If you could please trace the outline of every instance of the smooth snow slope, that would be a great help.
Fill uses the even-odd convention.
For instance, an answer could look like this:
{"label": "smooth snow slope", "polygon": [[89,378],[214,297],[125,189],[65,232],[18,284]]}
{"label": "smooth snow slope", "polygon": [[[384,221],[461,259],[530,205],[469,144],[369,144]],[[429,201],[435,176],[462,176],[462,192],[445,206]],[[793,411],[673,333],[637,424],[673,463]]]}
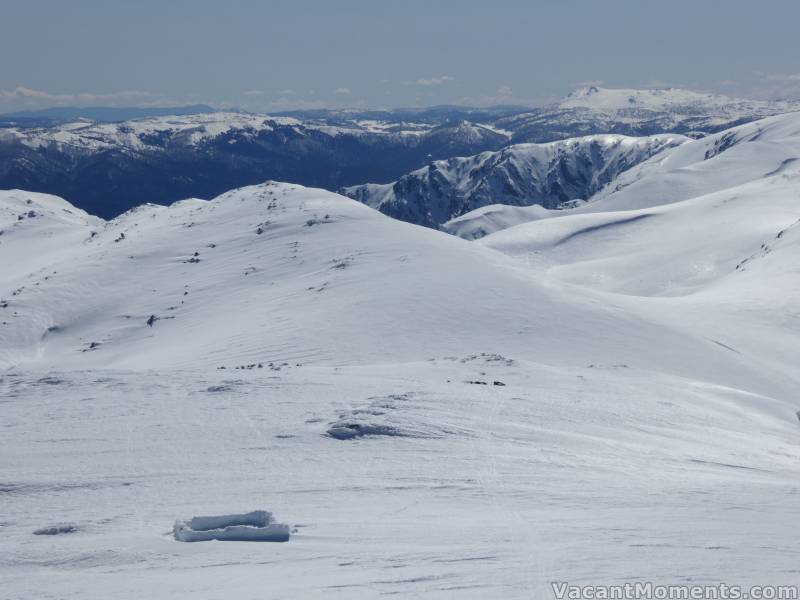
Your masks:
{"label": "smooth snow slope", "polygon": [[547,209],[537,203],[529,206],[519,206],[499,204],[492,204],[474,210],[446,222],[440,226],[440,230],[468,240],[475,240],[494,232],[509,228],[515,225],[548,217],[554,214],[558,215],[557,211]]}

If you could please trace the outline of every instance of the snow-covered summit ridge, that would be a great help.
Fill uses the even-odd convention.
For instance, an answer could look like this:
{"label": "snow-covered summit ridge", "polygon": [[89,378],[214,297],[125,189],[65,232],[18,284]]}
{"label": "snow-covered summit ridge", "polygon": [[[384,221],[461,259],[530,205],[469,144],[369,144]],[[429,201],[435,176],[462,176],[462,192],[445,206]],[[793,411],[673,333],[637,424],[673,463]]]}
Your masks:
{"label": "snow-covered summit ridge", "polygon": [[[234,112],[218,112],[205,114],[143,118],[117,123],[98,123],[82,120],[46,128],[18,128],[0,129],[0,141],[14,139],[29,147],[35,148],[53,144],[88,150],[115,149],[135,150],[160,145],[167,140],[185,145],[198,144],[235,131],[256,135],[263,132],[271,132],[277,127],[286,127],[297,131],[312,128],[334,135],[346,131],[343,127],[334,127],[323,125],[313,126],[291,117],[282,117]],[[356,126],[349,131],[359,131]]]}
{"label": "snow-covered summit ridge", "polygon": [[711,101],[718,103],[718,96],[675,88],[661,89],[642,89],[604,88],[592,85],[578,88],[573,91],[556,104],[562,108],[569,108],[582,107],[600,109],[621,109],[636,106],[645,108],[662,109],[668,106],[684,105],[704,101]]}
{"label": "snow-covered summit ridge", "polygon": [[575,90],[555,105],[562,109],[585,108],[601,111],[616,111],[634,109],[641,109],[655,111],[674,111],[682,113],[715,111],[721,113],[728,114],[738,111],[773,111],[780,110],[786,111],[800,109],[800,102],[756,100],[736,98],[718,94],[698,92],[679,88],[647,89],[604,88],[595,86],[586,86]]}
{"label": "snow-covered summit ridge", "polygon": [[507,136],[511,135],[490,127],[462,120],[441,126],[425,123],[388,122],[362,119],[353,119],[332,124],[322,120],[302,120],[293,117],[239,112],[215,112],[202,114],[149,117],[120,122],[98,122],[82,119],[49,127],[22,128],[16,127],[0,129],[0,142],[18,142],[30,148],[39,148],[53,145],[93,151],[106,149],[127,150],[140,150],[148,148],[163,148],[165,144],[190,146],[208,142],[224,136],[230,137],[229,144],[240,142],[234,136],[256,136],[281,130],[289,134],[301,136],[317,133],[334,138],[341,135],[396,138],[408,137],[412,139],[429,132],[461,142],[478,143],[483,136]]}

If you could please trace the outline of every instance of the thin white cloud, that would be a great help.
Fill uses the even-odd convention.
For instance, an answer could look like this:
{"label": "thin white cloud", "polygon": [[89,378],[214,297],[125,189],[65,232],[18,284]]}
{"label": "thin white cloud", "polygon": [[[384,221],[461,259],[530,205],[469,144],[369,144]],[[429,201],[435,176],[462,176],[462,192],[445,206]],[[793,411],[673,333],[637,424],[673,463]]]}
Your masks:
{"label": "thin white cloud", "polygon": [[149,106],[176,104],[165,98],[148,92],[133,90],[128,90],[110,93],[103,93],[85,92],[73,94],[69,93],[52,93],[23,86],[19,86],[12,90],[0,90],[0,104],[7,108],[15,107],[20,108],[35,108],[49,106],[82,105],[100,104],[114,106],[135,104],[140,105],[145,104]]}
{"label": "thin white cloud", "polygon": [[258,113],[270,114],[276,112],[303,110],[328,109],[359,108],[366,108],[366,100],[355,97],[351,94],[340,94],[330,98],[311,97],[310,92],[296,92],[292,94],[286,94],[278,93],[261,96],[253,96],[246,98],[242,98],[242,102],[236,104],[235,107]]}
{"label": "thin white cloud", "polygon": [[333,92],[337,95],[349,95],[352,93],[350,89],[346,87],[339,87]]}
{"label": "thin white cloud", "polygon": [[492,93],[479,96],[467,96],[462,98],[457,102],[460,104],[479,107],[500,104],[516,103],[524,105],[528,105],[535,104],[530,101],[521,99],[514,96],[513,89],[508,85],[503,85]]}
{"label": "thin white cloud", "polygon": [[54,96],[41,91],[21,86],[20,86],[13,90],[0,90],[0,97],[5,98],[54,98]]}
{"label": "thin white cloud", "polygon": [[764,78],[770,81],[789,82],[800,82],[800,74],[765,74]]}
{"label": "thin white cloud", "polygon": [[283,96],[273,100],[253,99],[249,102],[245,102],[241,108],[255,112],[263,113],[278,112],[293,110],[310,110],[328,108],[329,104],[322,101],[293,98]]}
{"label": "thin white cloud", "polygon": [[444,75],[439,77],[425,78],[421,78],[414,81],[414,85],[425,86],[439,86],[453,81],[456,79],[453,77],[448,75]]}
{"label": "thin white cloud", "polygon": [[499,87],[496,93],[497,96],[502,98],[505,97],[509,97],[513,96],[513,91],[511,87],[507,85]]}
{"label": "thin white cloud", "polygon": [[754,74],[757,78],[756,84],[748,88],[745,88],[741,91],[747,96],[760,99],[780,99],[795,100],[800,99],[800,73],[768,73],[760,71],[755,71]]}

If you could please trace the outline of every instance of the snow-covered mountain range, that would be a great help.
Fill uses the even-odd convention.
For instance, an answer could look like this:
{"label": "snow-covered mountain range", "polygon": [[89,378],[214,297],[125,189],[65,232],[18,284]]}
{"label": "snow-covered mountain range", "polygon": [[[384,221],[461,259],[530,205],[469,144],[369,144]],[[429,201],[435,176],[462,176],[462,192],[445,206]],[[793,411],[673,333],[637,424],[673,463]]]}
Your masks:
{"label": "snow-covered mountain range", "polygon": [[664,134],[638,138],[615,135],[596,135],[542,144],[520,144],[507,147],[500,151],[436,161],[389,184],[368,184],[343,188],[342,193],[395,218],[431,227],[435,227],[475,209],[496,203],[518,206],[537,204],[546,208],[556,208],[567,202],[589,198],[627,169],[667,149],[683,143],[689,139],[679,135]]}
{"label": "snow-covered mountain range", "polygon": [[506,144],[509,136],[492,128],[462,121],[443,124],[383,122],[356,119],[343,124],[241,113],[212,113],[195,115],[151,118],[115,123],[74,122],[43,128],[0,128],[0,188],[18,188],[55,193],[71,199],[77,206],[104,217],[112,217],[146,201],[165,204],[190,196],[209,198],[232,188],[273,178],[336,189],[341,185],[396,177],[432,159],[499,148]]}
{"label": "snow-covered mountain range", "polygon": [[[616,328],[588,307],[552,297],[551,291],[515,274],[514,262],[484,248],[488,245],[516,257],[520,247],[557,258],[583,238],[592,241],[586,250],[569,255],[578,260],[596,260],[601,250],[593,242],[617,231],[651,240],[667,234],[652,224],[678,218],[673,237],[697,231],[685,240],[621,255],[624,268],[639,262],[648,282],[660,272],[647,264],[662,262],[670,275],[647,285],[637,269],[625,276],[638,283],[631,293],[639,295],[694,288],[700,283],[743,277],[737,270],[765,247],[790,245],[795,210],[800,144],[800,113],[760,120],[695,142],[668,135],[641,142],[613,136],[565,142],[595,157],[605,154],[609,163],[629,161],[629,151],[646,151],[654,156],[620,175],[589,202],[573,209],[535,214],[536,220],[485,237],[481,246],[389,219],[360,203],[326,191],[273,183],[231,191],[212,201],[187,200],[168,207],[143,205],[109,222],[96,218],[55,197],[24,192],[3,192],[0,250],[12,260],[5,261],[0,360],[6,364],[155,366],[215,365],[218,356],[245,362],[273,357],[281,360],[331,363],[361,361],[380,355],[389,360],[410,360],[423,344],[431,354],[446,354],[479,338],[477,346],[507,348],[534,361],[560,354],[571,358],[594,351],[586,331],[596,332],[603,348]],[[389,347],[383,346],[397,320],[422,319],[424,342],[409,331]],[[583,322],[573,341],[561,327],[542,329],[539,319],[554,314]],[[575,280],[617,292],[594,266]],[[565,145],[523,146],[525,158],[557,155]],[[475,324],[467,331],[455,324],[450,297],[464,298],[455,318]],[[737,227],[727,225],[709,241],[705,231],[718,229],[720,217],[729,212]],[[276,320],[261,309],[265,304],[294,317]],[[693,257],[662,261],[657,258],[692,248]],[[511,149],[503,153],[507,171],[521,159]],[[639,350],[620,345],[627,352],[616,360],[634,361]],[[520,331],[536,330],[537,344],[532,345]],[[539,307],[530,315],[514,298]],[[103,282],[96,294],[85,288],[86,282]],[[627,316],[624,335],[639,326]],[[365,332],[344,346],[348,332]],[[713,243],[724,248],[717,264]],[[659,368],[675,359],[658,356]],[[502,298],[490,299],[496,289],[506,290]]]}
{"label": "snow-covered mountain range", "polygon": [[[770,176],[792,171],[800,158],[799,134],[800,112],[768,118],[734,128],[697,140],[688,141],[645,160],[619,175],[609,184],[568,213],[573,214],[604,212],[611,210],[633,210],[678,202],[702,194],[708,194]],[[566,214],[536,206],[522,207],[505,204],[496,204],[466,213],[442,225],[441,229],[467,239],[473,239],[527,222]]]}
{"label": "snow-covered mountain range", "polygon": [[614,90],[588,88],[576,91],[561,102],[544,108],[500,107],[477,109],[450,106],[376,111],[300,111],[272,116],[243,113],[208,113],[143,118],[121,122],[59,121],[47,126],[25,127],[23,122],[0,122],[0,188],[17,188],[56,194],[93,214],[110,218],[144,202],[165,204],[188,197],[211,198],[227,190],[272,179],[333,190],[369,182],[384,184],[437,160],[498,150],[511,144],[548,142],[574,137],[608,133],[639,136],[678,132],[696,137],[748,121],[798,108],[797,103],[739,100],[681,90]]}
{"label": "snow-covered mountain range", "polygon": [[[212,201],[188,200],[166,207],[145,204],[109,222],[92,216],[56,197],[19,191],[2,192],[0,250],[5,255],[1,359],[7,364],[79,364],[164,365],[166,351],[176,365],[211,364],[217,355],[243,361],[260,359],[265,338],[271,340],[269,353],[283,360],[348,361],[379,355],[395,360],[408,360],[422,343],[434,354],[445,354],[474,337],[481,328],[464,331],[453,322],[448,297],[466,298],[457,318],[487,325],[482,345],[512,347],[517,355],[528,355],[534,348],[518,331],[536,327],[537,319],[509,300],[489,300],[488,289],[508,289],[507,298],[522,298],[539,306],[536,316],[567,311],[570,304],[514,274],[513,261],[447,235],[406,225],[338,194],[286,184],[270,183],[229,192]],[[516,257],[520,246],[557,257],[583,239],[596,240],[612,231],[646,232],[653,240],[664,234],[650,224],[681,214],[675,237],[688,228],[698,234],[694,258],[665,261],[670,273],[683,264],[686,270],[643,288],[682,290],[718,277],[740,277],[735,268],[763,249],[755,239],[792,226],[800,151],[800,113],[759,120],[694,142],[673,135],[633,140],[612,135],[545,145],[522,145],[482,156],[480,162],[448,161],[446,175],[489,167],[507,177],[528,167],[532,174],[519,179],[558,183],[542,166],[556,160],[556,175],[595,159],[594,180],[584,177],[585,185],[601,189],[584,204],[560,211],[534,210],[514,213],[522,223],[486,237],[481,243]],[[644,263],[691,247],[689,239],[623,255],[625,268],[638,259],[648,281],[659,272]],[[407,332],[402,343],[382,348],[398,317],[425,319],[424,337],[438,330],[434,347]],[[571,347],[563,329],[536,332],[550,356],[558,346],[571,358],[592,348],[583,332]],[[716,228],[722,211],[723,205],[753,236],[730,226],[714,234],[715,244],[728,240],[722,265],[708,263],[715,254],[703,231]],[[458,220],[488,233],[499,228],[485,222],[503,208],[493,206]],[[302,320],[276,321],[261,311],[262,302],[302,315]],[[476,192],[503,199],[504,186],[486,177]],[[346,353],[341,350],[346,331],[359,331],[365,318],[371,324]],[[602,271],[595,266],[576,280],[616,291],[619,285],[593,283]],[[580,305],[569,319],[592,319],[593,310]],[[596,260],[599,249],[586,250],[574,258]],[[83,286],[102,281],[105,292],[93,294]],[[588,329],[608,335],[601,319]],[[234,355],[228,347],[231,336],[240,340]],[[454,266],[469,263],[469,274]],[[164,335],[176,335],[174,342],[164,343]],[[213,324],[221,319],[227,323],[223,329]],[[637,270],[631,278],[644,282]]]}
{"label": "snow-covered mountain range", "polygon": [[[761,119],[698,139],[672,135],[633,139],[613,135],[485,153],[506,180],[518,183],[514,170],[569,155],[558,171],[597,189],[586,202],[563,210],[491,204],[449,221],[441,231],[401,222],[347,197],[322,189],[272,182],[234,189],[211,200],[189,199],[166,206],[143,204],[107,221],[58,197],[22,190],[0,191],[0,405],[2,412],[0,579],[9,597],[226,597],[373,598],[377,593],[426,598],[526,598],[551,596],[553,582],[633,581],[796,585],[795,529],[800,455],[797,391],[800,379],[800,112]],[[168,533],[176,517],[257,510],[272,509],[291,526],[291,540],[281,545],[210,542],[182,545]],[[91,126],[101,145],[120,132]],[[271,131],[298,131],[294,122],[275,122]],[[484,164],[469,158],[451,162],[468,170]],[[173,136],[190,140],[199,133],[189,126]],[[485,189],[504,191],[499,174]]]}

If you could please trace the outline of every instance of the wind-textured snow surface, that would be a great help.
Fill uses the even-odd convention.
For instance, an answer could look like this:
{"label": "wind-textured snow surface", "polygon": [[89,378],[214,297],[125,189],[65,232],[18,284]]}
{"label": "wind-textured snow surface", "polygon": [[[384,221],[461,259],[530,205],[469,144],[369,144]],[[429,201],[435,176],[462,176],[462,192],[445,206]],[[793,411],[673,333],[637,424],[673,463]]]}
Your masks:
{"label": "wind-textured snow surface", "polygon": [[[0,539],[0,576],[4,598],[288,598],[373,598],[383,594],[430,598],[550,598],[550,581],[621,583],[633,579],[672,583],[796,583],[795,530],[800,452],[792,403],[731,388],[608,363],[561,368],[489,357],[464,356],[398,365],[335,368],[293,367],[276,372],[78,371],[51,374],[45,382],[32,373],[3,374],[3,535]],[[184,544],[171,539],[175,515],[244,510],[261,501],[298,531],[287,544],[219,542]],[[343,414],[377,424],[394,424],[398,433],[339,440],[324,433]],[[58,519],[75,523],[79,530],[59,536],[36,536],[33,531]]]}
{"label": "wind-textured snow surface", "polygon": [[[16,191],[0,193],[0,407],[3,417],[0,463],[0,596],[12,598],[323,598],[372,598],[385,594],[422,598],[547,598],[554,580],[582,584],[797,584],[796,543],[800,487],[800,266],[800,115],[766,119],[667,150],[620,175],[589,202],[573,209],[531,214],[536,220],[494,231],[475,241],[393,220],[356,201],[323,190],[273,183],[234,190],[211,201],[189,200],[167,207],[144,205],[109,222],[97,219],[52,196]],[[176,543],[170,530],[176,517],[243,513],[264,506],[292,528],[288,544]]]}

